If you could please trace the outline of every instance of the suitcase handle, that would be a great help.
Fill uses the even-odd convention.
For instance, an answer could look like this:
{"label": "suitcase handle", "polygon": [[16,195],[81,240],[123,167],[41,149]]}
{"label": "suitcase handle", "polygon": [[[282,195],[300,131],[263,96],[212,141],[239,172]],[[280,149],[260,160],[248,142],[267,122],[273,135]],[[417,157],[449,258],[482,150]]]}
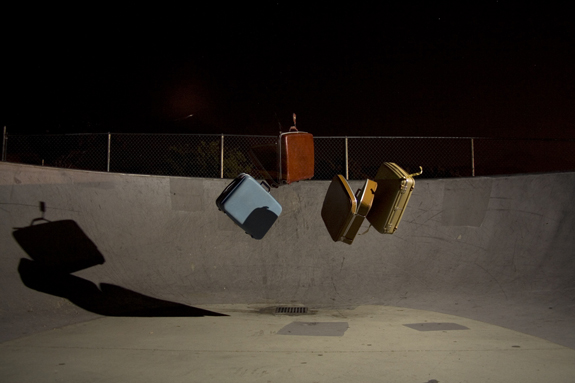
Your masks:
{"label": "suitcase handle", "polygon": [[290,131],[298,131],[298,129],[296,127],[296,115],[297,114],[293,113],[293,119],[294,125],[290,127]]}
{"label": "suitcase handle", "polygon": [[259,184],[263,187],[266,188],[268,193],[270,193],[271,189],[270,185],[265,181],[263,181]]}
{"label": "suitcase handle", "polygon": [[420,170],[419,172],[415,173],[409,175],[409,177],[413,177],[421,175],[423,172],[423,170],[421,166],[419,166]]}

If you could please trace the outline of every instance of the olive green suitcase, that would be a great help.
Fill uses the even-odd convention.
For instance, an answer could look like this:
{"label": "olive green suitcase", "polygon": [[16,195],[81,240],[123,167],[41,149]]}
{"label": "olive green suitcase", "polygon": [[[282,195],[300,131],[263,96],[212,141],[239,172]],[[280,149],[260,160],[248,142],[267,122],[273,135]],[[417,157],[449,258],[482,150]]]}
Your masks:
{"label": "olive green suitcase", "polygon": [[325,197],[321,213],[322,218],[330,235],[335,242],[340,241],[351,245],[366,216],[369,212],[373,202],[375,192],[378,186],[373,180],[366,180],[364,186],[357,191],[354,196],[348,183],[342,175],[336,175],[332,180]]}
{"label": "olive green suitcase", "polygon": [[409,174],[395,163],[386,162],[381,165],[375,177],[375,182],[377,182],[377,188],[372,206],[366,218],[370,223],[378,232],[386,234],[393,234],[397,229],[408,203],[414,188],[415,182],[413,177],[422,174],[422,167],[419,173]]}

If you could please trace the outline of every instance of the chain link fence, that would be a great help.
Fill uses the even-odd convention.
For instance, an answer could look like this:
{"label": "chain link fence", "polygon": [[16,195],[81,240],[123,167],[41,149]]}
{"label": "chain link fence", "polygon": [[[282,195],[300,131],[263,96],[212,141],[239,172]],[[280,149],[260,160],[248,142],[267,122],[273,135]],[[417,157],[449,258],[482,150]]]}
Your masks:
{"label": "chain link fence", "polygon": [[[55,135],[3,135],[2,161],[65,168],[138,174],[215,178],[235,178],[240,172],[248,173],[258,179],[263,178],[249,156],[250,147],[276,143],[278,136],[212,135],[178,134],[77,134]],[[543,172],[575,171],[575,140],[553,140],[417,137],[314,137],[315,157],[315,175],[313,179],[328,180],[338,173],[351,180],[373,178],[382,162],[395,162],[409,172],[415,173],[421,165],[424,171],[420,178],[437,178],[483,176]]]}

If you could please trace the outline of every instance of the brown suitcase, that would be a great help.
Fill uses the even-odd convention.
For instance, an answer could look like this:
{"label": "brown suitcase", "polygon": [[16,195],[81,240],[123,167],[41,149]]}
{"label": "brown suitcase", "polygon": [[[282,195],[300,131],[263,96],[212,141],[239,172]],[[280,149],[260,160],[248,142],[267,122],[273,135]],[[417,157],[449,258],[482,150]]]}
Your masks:
{"label": "brown suitcase", "polygon": [[294,123],[289,132],[280,133],[277,144],[260,145],[251,148],[249,155],[264,178],[271,186],[276,187],[307,179],[313,178],[315,165],[314,160],[314,146],[313,135],[309,133],[298,131],[295,125],[296,117],[295,112],[293,116]]}
{"label": "brown suitcase", "polygon": [[326,194],[322,208],[321,215],[328,231],[335,242],[340,241],[351,245],[356,236],[358,231],[369,212],[372,205],[377,187],[377,183],[371,180],[366,180],[364,185],[354,195],[345,179],[342,175],[338,175],[333,178]]}
{"label": "brown suitcase", "polygon": [[313,178],[314,174],[314,143],[312,134],[298,131],[293,125],[288,132],[280,134],[279,143],[279,179],[283,182],[289,184],[299,181]]}
{"label": "brown suitcase", "polygon": [[377,185],[377,189],[372,207],[369,212],[367,218],[370,223],[378,232],[386,234],[393,234],[397,229],[413,191],[415,182],[413,177],[422,174],[422,167],[420,173],[409,174],[395,163],[385,162],[380,167],[375,178]]}

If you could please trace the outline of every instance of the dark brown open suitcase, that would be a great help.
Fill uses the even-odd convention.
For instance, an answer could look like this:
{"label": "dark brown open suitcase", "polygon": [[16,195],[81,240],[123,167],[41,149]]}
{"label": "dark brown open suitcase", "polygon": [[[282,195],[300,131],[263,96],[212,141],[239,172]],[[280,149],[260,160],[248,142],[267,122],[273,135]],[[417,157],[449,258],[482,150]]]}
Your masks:
{"label": "dark brown open suitcase", "polygon": [[342,175],[336,175],[332,180],[325,197],[321,213],[322,218],[330,235],[335,242],[340,241],[351,245],[357,234],[365,218],[371,209],[377,187],[377,183],[371,180],[366,180],[363,186],[354,194],[346,180]]}

